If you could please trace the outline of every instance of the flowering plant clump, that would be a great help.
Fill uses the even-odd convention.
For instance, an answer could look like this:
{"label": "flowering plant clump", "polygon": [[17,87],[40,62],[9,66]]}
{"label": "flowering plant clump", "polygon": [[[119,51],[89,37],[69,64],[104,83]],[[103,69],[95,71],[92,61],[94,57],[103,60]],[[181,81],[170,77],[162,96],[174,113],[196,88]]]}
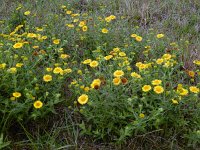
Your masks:
{"label": "flowering plant clump", "polygon": [[[191,68],[185,68],[184,64],[181,44],[170,41],[164,33],[158,33],[152,29],[145,35],[138,26],[134,27],[128,24],[126,19],[122,16],[112,14],[95,16],[90,12],[80,12],[75,10],[69,5],[62,5],[58,14],[50,16],[52,20],[39,25],[35,23],[33,11],[25,10],[20,7],[15,10],[26,20],[20,24],[12,24],[15,28],[9,28],[5,25],[0,37],[0,127],[1,125],[0,133],[6,133],[6,129],[10,122],[20,122],[22,125],[27,120],[33,120],[39,118],[45,118],[51,113],[56,113],[55,107],[62,103],[63,108],[68,108],[73,114],[82,116],[78,123],[83,135],[89,135],[94,138],[100,140],[120,142],[125,142],[127,138],[156,131],[160,135],[164,137],[177,135],[180,137],[191,137],[197,133],[200,129],[200,122],[199,118],[200,112],[200,85],[199,81],[200,71],[199,72],[200,60],[194,60]],[[103,6],[101,12],[107,12]],[[186,41],[184,46],[188,46]],[[70,90],[70,94],[66,92]]]}

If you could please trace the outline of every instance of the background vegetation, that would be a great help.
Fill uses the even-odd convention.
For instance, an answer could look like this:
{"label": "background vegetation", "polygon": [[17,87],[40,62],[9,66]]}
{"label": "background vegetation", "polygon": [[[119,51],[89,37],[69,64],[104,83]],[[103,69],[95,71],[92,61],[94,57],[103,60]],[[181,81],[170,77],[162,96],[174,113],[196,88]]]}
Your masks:
{"label": "background vegetation", "polygon": [[[50,45],[51,39],[43,44],[42,48],[49,50],[53,48],[57,49],[63,48],[65,52],[71,56],[68,66],[63,67],[75,69],[70,75],[66,75],[67,80],[61,79],[55,82],[50,86],[46,86],[38,93],[44,98],[43,91],[52,93],[52,99],[59,99],[47,105],[51,108],[39,114],[33,111],[29,117],[29,111],[22,113],[26,107],[31,108],[28,104],[24,106],[21,112],[16,111],[18,118],[1,123],[1,129],[2,135],[0,139],[0,148],[4,149],[108,149],[194,149],[198,148],[200,136],[199,132],[200,128],[198,116],[199,110],[194,113],[180,107],[178,110],[184,111],[189,115],[193,115],[192,119],[184,120],[180,114],[180,126],[176,126],[166,133],[160,132],[160,128],[155,129],[157,125],[153,123],[157,119],[152,118],[151,126],[140,125],[145,129],[138,129],[139,134],[131,129],[128,131],[124,130],[120,130],[120,137],[117,144],[115,140],[119,133],[111,132],[109,133],[104,130],[105,125],[92,118],[92,114],[103,114],[103,112],[97,112],[83,107],[83,110],[88,113],[84,114],[75,100],[81,94],[76,87],[69,88],[68,86],[72,81],[77,74],[78,70],[85,68],[81,63],[84,60],[88,58],[94,59],[98,56],[105,56],[115,47],[121,47],[128,57],[133,58],[130,62],[132,65],[137,62],[145,60],[151,62],[156,57],[162,57],[162,50],[166,51],[171,48],[179,49],[179,52],[171,53],[177,55],[176,61],[181,62],[177,72],[174,72],[183,80],[177,80],[173,76],[170,78],[179,83],[192,84],[186,75],[181,74],[186,70],[194,70],[198,71],[192,61],[200,59],[200,2],[197,0],[171,0],[167,1],[155,0],[109,0],[76,0],[72,1],[62,0],[3,0],[0,9],[0,33],[10,33],[19,25],[24,25],[19,32],[34,32],[35,27],[41,27],[45,28],[44,34],[53,39],[58,38],[62,40],[61,46]],[[117,17],[116,21],[111,25],[112,29],[109,37],[99,34],[96,30],[85,33],[80,33],[73,30],[66,31],[64,24],[70,24],[74,21],[66,15],[62,5],[66,6],[68,10],[81,14],[80,20],[88,19],[88,28],[92,27],[96,24],[99,31],[106,25],[98,21],[99,17],[106,17],[112,15]],[[38,60],[38,64],[30,64],[31,67],[39,69],[30,76],[26,78],[26,81],[40,73],[41,80],[44,72],[38,71],[43,66],[47,67],[49,63],[62,63],[62,60],[58,59],[59,53],[53,52],[46,57]],[[135,51],[134,57],[130,52],[131,48],[140,49],[151,44],[152,49],[159,49],[159,52],[153,51],[149,57],[140,52]],[[95,128],[101,133],[91,133],[87,128],[83,122],[88,119],[83,119],[82,115],[92,119],[88,123],[98,124]],[[145,45],[139,44],[133,40],[125,39],[135,32],[146,40]],[[153,37],[157,33],[163,33],[167,38],[163,41],[156,41]],[[29,89],[35,88],[36,81],[31,81],[30,85],[21,82],[21,88],[25,87]],[[6,85],[1,86],[1,98],[6,97],[5,87],[11,91]],[[183,131],[188,134],[184,137],[179,134],[181,123],[185,127]],[[100,74],[93,74],[85,78],[88,83]],[[26,46],[27,51],[23,55],[28,56],[33,52]],[[191,110],[195,111],[197,103],[191,103]],[[124,45],[134,43],[135,47],[124,48]],[[1,79],[1,83],[5,82],[11,84],[6,76],[5,80]],[[116,124],[123,124],[124,120],[120,118]],[[31,11],[31,15],[27,16],[23,14],[27,11]],[[102,50],[101,53],[93,53],[93,50]],[[199,101],[199,96],[189,98]],[[195,78],[195,85],[198,85],[199,80]],[[57,94],[62,90],[61,99]],[[168,43],[174,43],[179,46],[172,46]],[[115,123],[112,124],[113,130],[116,131],[115,127]],[[161,109],[156,110],[154,113],[160,113]],[[110,118],[104,118],[104,124]],[[144,132],[148,128],[155,130]],[[127,102],[126,106],[121,106],[124,110],[129,103]],[[125,117],[130,117],[127,110]],[[0,42],[8,42],[2,38]],[[155,109],[161,107],[154,104]],[[1,59],[4,60],[4,56],[2,52]],[[104,73],[111,70],[106,68]],[[153,41],[148,43],[147,38]],[[179,73],[180,67],[184,68]],[[187,128],[192,125],[196,127]],[[81,36],[86,37],[81,40]],[[75,68],[80,63],[79,68]],[[1,104],[2,109],[5,104]],[[171,120],[170,116],[174,114],[168,114]],[[37,116],[46,116],[41,118]],[[118,103],[122,103],[119,99]],[[7,48],[10,48],[8,43]],[[169,127],[162,127],[167,129]],[[137,85],[141,86],[142,83]],[[75,61],[75,63],[69,63]],[[144,109],[150,109],[149,107]]]}

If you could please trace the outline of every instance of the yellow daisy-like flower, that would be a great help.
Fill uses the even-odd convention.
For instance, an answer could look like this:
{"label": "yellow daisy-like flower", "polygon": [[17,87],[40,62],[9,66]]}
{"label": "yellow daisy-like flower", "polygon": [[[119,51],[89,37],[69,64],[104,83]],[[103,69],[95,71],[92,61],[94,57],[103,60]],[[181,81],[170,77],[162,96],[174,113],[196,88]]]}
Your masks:
{"label": "yellow daisy-like flower", "polygon": [[121,79],[118,77],[117,77],[113,79],[113,84],[115,85],[119,85],[121,83]]}
{"label": "yellow daisy-like flower", "polygon": [[87,92],[91,89],[89,87],[85,87],[84,90],[86,92]]}
{"label": "yellow daisy-like flower", "polygon": [[151,86],[149,85],[144,85],[142,88],[143,93],[144,92],[147,92],[151,90]]}
{"label": "yellow daisy-like flower", "polygon": [[198,94],[196,93],[199,93],[200,90],[198,90],[200,89],[195,86],[190,86],[192,87],[189,87],[190,92]]}
{"label": "yellow daisy-like flower", "polygon": [[160,94],[164,92],[164,88],[161,86],[155,86],[154,88],[154,92],[158,94]]}
{"label": "yellow daisy-like flower", "polygon": [[74,24],[66,24],[66,26],[70,28],[74,28]]}
{"label": "yellow daisy-like flower", "polygon": [[9,69],[8,68],[8,72],[13,74],[17,72],[17,68],[13,67]]}
{"label": "yellow daisy-like flower", "polygon": [[161,57],[165,60],[167,60],[171,59],[172,56],[169,54],[165,54]]}
{"label": "yellow daisy-like flower", "polygon": [[2,63],[1,65],[0,63],[0,69],[4,69],[6,67],[6,63]]}
{"label": "yellow daisy-like flower", "polygon": [[179,104],[179,102],[177,100],[173,99],[171,100],[173,104]]}
{"label": "yellow daisy-like flower", "polygon": [[52,68],[46,68],[47,73],[48,72],[50,72],[54,69]]}
{"label": "yellow daisy-like flower", "polygon": [[164,34],[157,34],[157,36],[155,37],[159,38],[163,38],[164,36]]}
{"label": "yellow daisy-like flower", "polygon": [[136,41],[141,42],[142,41],[142,37],[141,36],[137,36],[135,37]]}
{"label": "yellow daisy-like flower", "polygon": [[99,79],[94,79],[91,85],[90,84],[91,88],[95,89],[99,89],[99,88],[101,84],[101,80]]}
{"label": "yellow daisy-like flower", "polygon": [[122,77],[124,74],[125,73],[121,70],[117,70],[113,73],[114,77]]}
{"label": "yellow daisy-like flower", "polygon": [[140,118],[144,118],[146,116],[142,113],[140,113],[139,116]]}
{"label": "yellow daisy-like flower", "polygon": [[72,11],[68,10],[67,12],[66,10],[66,14],[70,15],[71,13],[72,15]]}
{"label": "yellow daisy-like flower", "polygon": [[106,34],[107,32],[108,34],[108,29],[104,28],[102,29],[102,33]]}
{"label": "yellow daisy-like flower", "polygon": [[183,88],[182,88],[179,93],[181,96],[185,96],[188,95],[188,90]]}
{"label": "yellow daisy-like flower", "polygon": [[38,36],[34,33],[28,33],[27,36],[29,38],[36,38]]}
{"label": "yellow daisy-like flower", "polygon": [[28,16],[28,14],[29,16],[31,12],[30,11],[26,11],[25,13],[24,11],[24,15]]}
{"label": "yellow daisy-like flower", "polygon": [[160,58],[156,60],[156,63],[160,65],[161,64],[164,62],[164,59]]}
{"label": "yellow daisy-like flower", "polygon": [[84,64],[89,64],[93,61],[91,59],[87,59],[82,62]]}
{"label": "yellow daisy-like flower", "polygon": [[13,48],[18,49],[22,47],[23,45],[23,43],[15,43],[13,46]]}
{"label": "yellow daisy-like flower", "polygon": [[141,75],[137,74],[136,72],[132,72],[131,75],[131,77],[140,78],[141,78]]}
{"label": "yellow daisy-like flower", "polygon": [[85,32],[89,29],[88,28],[87,26],[83,26],[82,29],[83,32]]}
{"label": "yellow daisy-like flower", "polygon": [[200,60],[194,60],[193,63],[199,66],[200,66]]}
{"label": "yellow daisy-like flower", "polygon": [[99,62],[98,64],[98,61],[91,61],[89,65],[90,65],[90,67],[94,68],[98,66]]}
{"label": "yellow daisy-like flower", "polygon": [[84,25],[86,24],[85,21],[80,21],[79,26],[80,27],[86,26]]}
{"label": "yellow daisy-like flower", "polygon": [[110,55],[107,55],[109,56],[105,56],[104,58],[105,60],[109,60],[114,56]]}
{"label": "yellow daisy-like flower", "polygon": [[53,73],[58,74],[62,74],[63,73],[63,69],[60,67],[56,67],[55,69],[54,67]]}
{"label": "yellow daisy-like flower", "polygon": [[61,59],[65,59],[71,57],[67,54],[61,54],[60,57]]}
{"label": "yellow daisy-like flower", "polygon": [[45,75],[44,74],[43,79],[45,82],[48,82],[52,81],[52,76],[50,75]]}
{"label": "yellow daisy-like flower", "polygon": [[137,36],[137,34],[131,34],[132,39],[133,38],[136,38]]}
{"label": "yellow daisy-like flower", "polygon": [[195,74],[195,72],[193,71],[188,71],[188,75],[193,78],[194,78]]}
{"label": "yellow daisy-like flower", "polygon": [[113,48],[114,53],[115,52],[119,52],[120,50],[120,48],[116,47],[117,48]]}
{"label": "yellow daisy-like flower", "polygon": [[19,92],[15,92],[11,95],[13,95],[13,97],[17,98],[21,97],[21,93]]}
{"label": "yellow daisy-like flower", "polygon": [[33,103],[35,104],[33,104],[36,109],[38,109],[42,107],[43,105],[43,103],[39,100],[38,100]]}
{"label": "yellow daisy-like flower", "polygon": [[53,41],[54,45],[55,43],[56,45],[60,43],[60,39],[54,39]]}
{"label": "yellow daisy-like flower", "polygon": [[16,66],[17,67],[19,68],[23,66],[23,63],[17,63]]}
{"label": "yellow daisy-like flower", "polygon": [[154,85],[159,85],[163,82],[160,80],[156,79],[151,82],[153,86]]}
{"label": "yellow daisy-like flower", "polygon": [[86,104],[88,101],[88,95],[84,94],[83,94],[78,98],[78,102],[82,105]]}
{"label": "yellow daisy-like flower", "polygon": [[126,54],[125,52],[121,52],[120,51],[119,56],[123,57],[127,55]]}
{"label": "yellow daisy-like flower", "polygon": [[116,19],[116,16],[112,15],[110,15],[110,17],[112,20]]}
{"label": "yellow daisy-like flower", "polygon": [[11,98],[10,96],[10,100],[14,101],[15,99],[16,101],[16,98],[12,96]]}
{"label": "yellow daisy-like flower", "polygon": [[106,17],[105,20],[106,22],[110,22],[112,20],[110,16],[108,17]]}
{"label": "yellow daisy-like flower", "polygon": [[68,68],[69,69],[64,69],[63,72],[66,73],[71,73],[72,71],[72,69]]}

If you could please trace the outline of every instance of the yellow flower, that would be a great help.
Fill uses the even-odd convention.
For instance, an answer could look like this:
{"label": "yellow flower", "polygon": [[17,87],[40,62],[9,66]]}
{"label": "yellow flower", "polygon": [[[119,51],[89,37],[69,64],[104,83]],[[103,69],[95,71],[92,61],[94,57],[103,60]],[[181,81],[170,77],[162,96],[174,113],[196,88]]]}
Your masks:
{"label": "yellow flower", "polygon": [[116,52],[120,51],[120,48],[117,47],[112,49],[114,50],[112,51]]}
{"label": "yellow flower", "polygon": [[161,58],[160,58],[156,60],[157,65],[158,64],[161,64],[165,61]]}
{"label": "yellow flower", "polygon": [[118,77],[117,77],[113,79],[113,84],[115,85],[119,85],[121,83],[121,79]]}
{"label": "yellow flower", "polygon": [[54,69],[52,68],[46,68],[47,73],[48,72],[50,72]]}
{"label": "yellow flower", "polygon": [[28,33],[27,36],[29,38],[33,38],[37,37],[37,35],[33,33]]}
{"label": "yellow flower", "polygon": [[43,79],[45,82],[48,82],[52,81],[52,76],[50,75],[45,75],[44,74]]}
{"label": "yellow flower", "polygon": [[0,69],[4,69],[6,67],[6,63],[2,63],[1,65],[0,63]]}
{"label": "yellow flower", "polygon": [[91,89],[89,87],[85,87],[84,90],[86,92],[87,92]]}
{"label": "yellow flower", "polygon": [[84,64],[89,64],[93,61],[91,59],[87,59],[82,62]]}
{"label": "yellow flower", "polygon": [[19,68],[23,66],[23,63],[18,63],[17,62],[16,67],[20,67]]}
{"label": "yellow flower", "polygon": [[13,74],[17,72],[17,68],[13,67],[9,69],[8,70],[9,73],[13,73]]}
{"label": "yellow flower", "polygon": [[33,104],[36,109],[38,109],[42,107],[43,105],[43,103],[39,100],[38,100],[33,103],[35,104]]}
{"label": "yellow flower", "polygon": [[13,46],[13,48],[17,49],[22,47],[23,45],[23,43],[15,43]]}
{"label": "yellow flower", "polygon": [[136,38],[137,36],[137,34],[131,34],[132,39],[133,38]]}
{"label": "yellow flower", "polygon": [[178,91],[181,96],[185,96],[188,95],[188,90],[183,88],[182,89]]}
{"label": "yellow flower", "polygon": [[87,26],[83,26],[82,29],[82,31],[86,32],[88,29],[88,27]]}
{"label": "yellow flower", "polygon": [[194,60],[193,63],[199,66],[200,66],[200,60]]}
{"label": "yellow flower", "polygon": [[60,39],[54,39],[53,41],[54,45],[55,43],[56,45],[60,43]]}
{"label": "yellow flower", "polygon": [[11,95],[13,95],[13,97],[17,98],[21,97],[21,93],[17,92],[15,92]]}
{"label": "yellow flower", "polygon": [[69,69],[64,69],[63,72],[66,73],[71,73],[72,71],[72,69],[68,68]]}
{"label": "yellow flower", "polygon": [[82,71],[82,70],[78,70],[77,72],[80,76],[81,75],[83,74]]}
{"label": "yellow flower", "polygon": [[193,71],[188,71],[188,75],[193,78],[195,76],[195,72]]}
{"label": "yellow flower", "polygon": [[162,86],[155,86],[154,88],[154,92],[157,92],[155,93],[160,94],[164,92],[164,90]]}
{"label": "yellow flower", "polygon": [[120,51],[119,56],[123,57],[127,55],[125,54],[127,53],[121,52]]}
{"label": "yellow flower", "polygon": [[198,90],[200,89],[195,86],[191,86],[190,88],[189,86],[190,91],[197,94],[197,92],[198,94],[200,90]]}
{"label": "yellow flower", "polygon": [[54,67],[53,73],[58,74],[63,74],[63,69],[60,67],[56,67],[55,69]]}
{"label": "yellow flower", "polygon": [[110,16],[108,17],[106,17],[105,20],[106,22],[110,22],[112,20]]}
{"label": "yellow flower", "polygon": [[112,15],[110,15],[110,17],[112,20],[116,19],[116,16]]}
{"label": "yellow flower", "polygon": [[157,36],[155,37],[159,38],[163,38],[164,36],[164,34],[157,34]]}
{"label": "yellow flower", "polygon": [[172,99],[172,103],[174,104],[178,104],[180,102],[176,101],[178,100]]}
{"label": "yellow flower", "polygon": [[30,11],[26,11],[25,13],[24,11],[24,15],[28,16],[28,14],[29,16],[31,12]]}
{"label": "yellow flower", "polygon": [[139,116],[140,118],[144,118],[146,116],[142,113],[140,113]]}
{"label": "yellow flower", "polygon": [[10,96],[10,100],[14,101],[15,99],[16,101],[16,98],[12,96],[11,98]]}
{"label": "yellow flower", "polygon": [[104,28],[102,29],[102,33],[108,33],[108,29]]}
{"label": "yellow flower", "polygon": [[61,8],[64,9],[67,7],[64,5],[62,5]]}
{"label": "yellow flower", "polygon": [[65,54],[61,54],[60,57],[61,59],[65,59],[71,57],[69,55]]}
{"label": "yellow flower", "polygon": [[82,105],[86,104],[88,101],[88,95],[84,94],[83,94],[78,98],[78,102]]}
{"label": "yellow flower", "polygon": [[167,60],[171,59],[172,56],[169,54],[165,54],[161,57],[165,60]]}
{"label": "yellow flower", "polygon": [[142,37],[141,36],[137,36],[135,37],[136,41],[141,42],[142,41]]}
{"label": "yellow flower", "polygon": [[80,27],[86,26],[84,25],[86,24],[85,21],[80,21],[79,26]]}
{"label": "yellow flower", "polygon": [[132,72],[131,75],[133,77],[137,78],[141,78],[141,75],[137,74],[136,72]]}
{"label": "yellow flower", "polygon": [[78,22],[80,20],[78,19],[74,19],[73,22]]}
{"label": "yellow flower", "polygon": [[94,79],[91,85],[90,84],[91,88],[95,89],[99,89],[101,82],[101,80],[99,79]]}
{"label": "yellow flower", "polygon": [[66,24],[66,26],[70,28],[74,28],[74,25],[72,24]]}
{"label": "yellow flower", "polygon": [[73,12],[69,10],[65,12],[67,13],[65,14],[69,14],[68,15],[72,13]]}
{"label": "yellow flower", "polygon": [[98,61],[91,61],[89,65],[90,65],[90,67],[94,68],[98,66]]}
{"label": "yellow flower", "polygon": [[124,75],[124,72],[121,70],[117,70],[113,73],[114,77],[120,77]]}
{"label": "yellow flower", "polygon": [[110,55],[107,55],[109,56],[105,56],[104,58],[105,60],[109,60],[114,56]]}
{"label": "yellow flower", "polygon": [[152,85],[159,85],[163,82],[160,80],[156,79],[152,81]]}
{"label": "yellow flower", "polygon": [[147,92],[151,90],[151,86],[149,85],[144,85],[142,88],[143,93],[144,92]]}

